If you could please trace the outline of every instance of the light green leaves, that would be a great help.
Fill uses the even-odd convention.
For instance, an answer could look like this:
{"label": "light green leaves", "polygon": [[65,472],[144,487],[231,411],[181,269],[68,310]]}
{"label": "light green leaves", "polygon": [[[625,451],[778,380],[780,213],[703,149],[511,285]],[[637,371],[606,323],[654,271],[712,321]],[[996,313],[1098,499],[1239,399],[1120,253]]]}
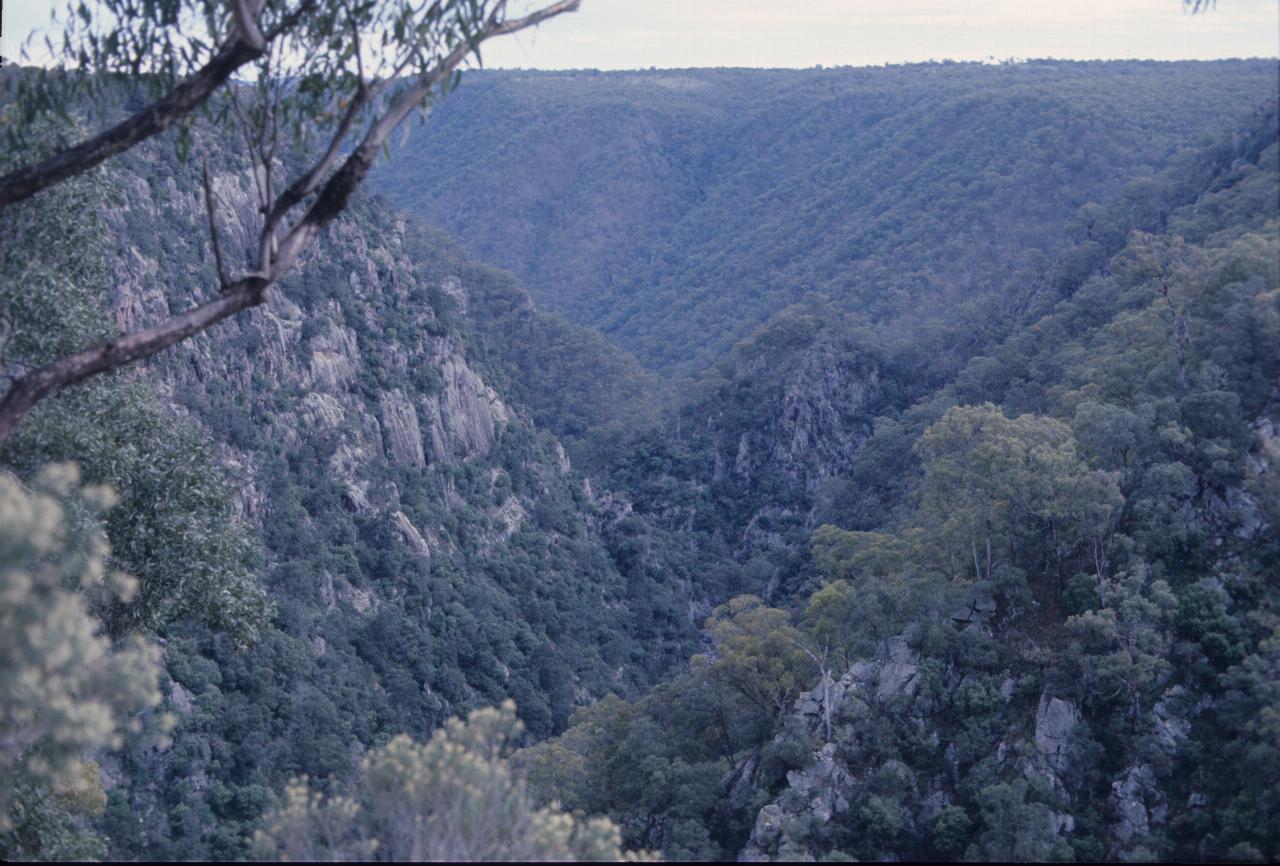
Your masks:
{"label": "light green leaves", "polygon": [[[109,569],[107,541],[90,518],[115,500],[109,489],[80,486],[78,469],[66,463],[45,469],[28,490],[9,474],[0,472],[0,856],[27,857],[37,852],[9,848],[9,832],[24,821],[21,813],[16,822],[10,806],[26,809],[50,792],[90,812],[103,806],[96,768],[85,761],[87,750],[121,747],[123,733],[138,726],[128,715],[158,702],[159,651],[136,638],[114,647],[89,609],[89,599],[127,598],[136,586],[132,578]],[[12,802],[21,788],[21,803]]]}
{"label": "light green leaves", "polygon": [[460,860],[622,860],[620,830],[608,819],[579,819],[555,808],[535,809],[522,779],[511,770],[506,756],[522,729],[510,700],[498,707],[476,710],[464,721],[455,717],[423,744],[401,734],[363,759],[357,793],[352,796],[328,796],[312,791],[306,779],[294,780],[254,838],[254,855],[264,859],[355,860],[373,858],[386,861]]}

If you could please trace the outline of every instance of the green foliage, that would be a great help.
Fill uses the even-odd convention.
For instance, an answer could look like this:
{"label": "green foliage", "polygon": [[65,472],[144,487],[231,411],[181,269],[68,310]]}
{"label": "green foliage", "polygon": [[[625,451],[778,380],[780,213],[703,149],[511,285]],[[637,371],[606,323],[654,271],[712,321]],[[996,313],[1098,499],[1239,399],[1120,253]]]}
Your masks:
{"label": "green foliage", "polygon": [[811,682],[815,672],[813,658],[803,645],[801,633],[791,625],[789,615],[784,611],[767,607],[760,599],[753,596],[738,596],[716,609],[705,625],[714,645],[715,656],[708,662],[711,674],[722,679],[766,713],[779,713],[787,710],[797,693]]}
{"label": "green foliage", "polygon": [[[359,199],[308,268],[277,287],[283,319],[251,316],[155,359],[143,376],[121,376],[102,391],[68,391],[23,422],[33,433],[5,455],[25,468],[69,448],[118,478],[125,500],[117,555],[134,550],[143,584],[153,575],[159,616],[129,618],[142,607],[117,611],[124,625],[158,626],[167,640],[171,699],[181,712],[172,750],[161,757],[140,748],[122,756],[126,782],[113,791],[102,823],[115,856],[191,859],[243,857],[266,795],[300,774],[340,787],[357,772],[352,743],[372,749],[403,732],[424,740],[450,716],[514,696],[531,740],[562,730],[586,696],[638,693],[693,649],[687,554],[640,517],[624,521],[589,499],[581,476],[563,468],[554,440],[533,430],[518,402],[506,403],[490,441],[441,452],[432,443],[427,401],[446,407],[433,435],[462,438],[474,410],[455,375],[461,362],[502,384],[502,365],[463,321],[447,288],[453,267],[473,276],[476,304],[486,291],[483,270],[459,261],[442,242]],[[199,295],[210,256],[196,244],[203,215],[187,194],[200,183],[192,170],[174,167],[183,183],[173,187],[143,157],[165,158],[149,147],[115,180],[137,227],[126,227],[109,254],[151,261],[147,241],[168,250],[173,270],[140,266],[127,296],[166,297],[183,306]],[[427,466],[398,461],[379,425],[382,395],[396,392],[417,408]],[[205,588],[231,613],[238,587],[266,588],[275,616],[247,634],[202,606]],[[312,358],[347,352],[360,373],[334,387],[309,372]],[[179,422],[144,393],[151,381],[163,381],[190,422]],[[429,557],[405,544],[405,522],[423,534]],[[218,478],[209,439],[235,467]],[[202,138],[215,169],[221,144]],[[248,346],[258,346],[252,365],[243,363]],[[242,543],[256,529],[260,542]]]}
{"label": "green foliage", "polygon": [[874,653],[879,642],[899,632],[907,625],[918,620],[948,593],[942,575],[921,568],[929,560],[913,543],[919,541],[919,533],[902,538],[876,533],[853,533],[824,525],[812,535],[813,553],[819,572],[831,581],[809,598],[803,621],[807,632],[818,645],[828,648],[846,665],[861,656]]}
{"label": "green foliage", "polygon": [[[115,607],[107,618],[113,634],[118,636],[135,627],[151,629],[184,617],[195,617],[226,631],[242,644],[250,642],[269,618],[269,604],[253,573],[255,548],[245,528],[233,515],[231,494],[207,437],[171,412],[148,385],[122,372],[96,378],[40,404],[0,449],[0,462],[29,478],[49,463],[76,460],[89,483],[109,485],[120,494],[121,504],[108,515],[105,528],[116,560],[140,581],[132,603]],[[31,366],[42,364],[112,333],[105,307],[112,288],[106,270],[107,225],[102,212],[115,195],[106,179],[94,176],[62,184],[35,199],[8,209],[0,236],[0,302],[6,329],[2,351],[10,362]],[[26,148],[8,156],[19,158],[57,132],[46,124],[34,126]]]}
{"label": "green foliage", "polygon": [[9,463],[25,475],[49,461],[79,458],[86,476],[96,482],[109,484],[121,492],[121,504],[108,516],[105,527],[113,547],[113,556],[139,577],[139,590],[130,604],[116,607],[108,616],[113,633],[122,634],[133,628],[152,629],[183,618],[196,618],[227,632],[243,646],[254,640],[269,618],[269,605],[255,574],[257,550],[244,526],[234,515],[230,488],[217,469],[217,460],[205,436],[172,415],[142,383],[115,376],[57,397],[35,410],[4,446]]}
{"label": "green foliage", "polygon": [[1090,657],[1083,664],[1085,695],[1104,706],[1114,702],[1129,712],[1131,723],[1136,727],[1151,695],[1165,681],[1169,671],[1169,648],[1166,624],[1176,600],[1165,581],[1151,579],[1141,570],[1134,574],[1123,573],[1113,580],[1105,581],[1100,588],[1101,608],[1068,618],[1068,631],[1080,641],[1080,649]]}
{"label": "green foliage", "polygon": [[1064,559],[1091,562],[1100,569],[1121,498],[1113,480],[1090,470],[1078,454],[1070,428],[1055,419],[1026,415],[1009,419],[993,404],[974,407],[954,407],[924,432],[915,447],[924,464],[920,513],[924,524],[945,550],[942,566],[952,578],[966,574],[992,581],[996,566],[1005,563],[1016,567],[1031,560],[1036,539],[1047,540],[1059,576]]}
{"label": "green foliage", "polygon": [[654,422],[674,394],[673,384],[642,369],[634,358],[606,342],[598,333],[536,309],[525,289],[517,284],[511,274],[464,259],[443,236],[428,235],[424,229],[421,238],[410,237],[409,249],[420,272],[449,283],[461,279],[468,315],[458,318],[458,325],[474,332],[477,352],[494,384],[509,399],[528,408],[537,427],[557,435],[575,459],[596,470],[610,461],[600,459],[603,442]]}
{"label": "green foliage", "polygon": [[1028,799],[1028,783],[1020,779],[1007,784],[1003,783],[990,786],[981,791],[977,798],[981,813],[981,826],[977,835],[977,841],[966,850],[964,859],[974,859],[1015,862],[1038,862],[1058,858],[1054,849],[1064,843],[1056,842],[1052,830],[1052,811],[1044,804]]}
{"label": "green foliage", "polygon": [[[1036,285],[1054,291],[1095,270],[1124,242],[1130,220],[1149,231],[1162,212],[1197,195],[1203,174],[1185,158],[1195,148],[1275,93],[1271,62],[1194,64],[1033,62],[1004,64],[919,64],[865,69],[482,72],[414,132],[373,177],[374,186],[398,204],[446,230],[480,259],[512,270],[542,304],[603,332],[654,370],[689,375],[701,373],[775,314],[814,291],[922,344],[938,337],[942,349],[917,353],[916,376],[951,375],[968,357],[974,342]],[[1174,162],[1180,168],[1176,188],[1151,176]],[[1122,199],[1123,211],[1097,212]]]}
{"label": "green foliage", "polygon": [[[101,212],[110,192],[102,172],[92,172],[71,182],[62,184],[36,199],[6,209],[0,238],[0,349],[6,362],[31,367],[41,365],[106,337],[111,332],[98,304],[109,280],[102,254],[106,228]],[[7,171],[34,155],[41,142],[82,131],[76,124],[45,121],[26,125],[21,145],[7,150],[0,160],[0,171]]]}
{"label": "green foliage", "polygon": [[931,831],[930,840],[936,854],[943,859],[958,859],[965,849],[972,830],[972,822],[965,810],[955,806],[947,806],[941,810],[934,820]]}
{"label": "green foliage", "polygon": [[423,745],[402,734],[363,758],[354,796],[327,795],[309,789],[306,779],[295,780],[285,790],[283,802],[264,817],[264,827],[255,834],[253,852],[258,859],[303,860],[457,861],[557,860],[615,861],[623,858],[618,829],[606,819],[581,820],[555,809],[536,809],[529,800],[523,781],[513,774],[504,755],[520,732],[513,702],[497,708],[476,710],[464,721],[452,718]]}
{"label": "green foliage", "polygon": [[[579,812],[608,812],[621,827],[625,846],[661,849],[665,859],[688,860],[720,859],[743,846],[760,803],[726,791],[725,784],[751,771],[753,753],[768,742],[771,719],[736,688],[699,665],[691,671],[680,673],[632,705],[611,696],[576,712],[568,730],[559,737],[520,751],[515,760],[528,771],[530,783],[540,802],[561,802]],[[800,756],[775,756],[794,765]]]}
{"label": "green foliage", "polygon": [[[103,520],[117,563],[140,576],[139,600],[127,608],[89,599],[120,631],[156,627],[165,636],[168,699],[181,718],[168,749],[135,744],[112,755],[120,782],[108,792],[15,781],[13,849],[57,856],[107,856],[242,859],[256,829],[263,856],[396,857],[479,840],[562,857],[659,848],[670,859],[727,859],[743,852],[765,803],[785,805],[786,854],[839,858],[1276,858],[1277,703],[1275,394],[1280,368],[1276,202],[1280,177],[1273,111],[1212,143],[1169,155],[1257,96],[1260,65],[1024,65],[775,75],[724,71],[653,75],[577,76],[478,76],[514,117],[539,109],[572,142],[581,116],[655,125],[679,162],[692,181],[655,206],[668,238],[629,229],[629,179],[608,188],[614,223],[593,207],[604,167],[573,166],[581,197],[560,196],[566,220],[525,219],[545,235],[531,254],[519,229],[500,235],[547,278],[596,279],[614,256],[653,253],[626,273],[597,281],[593,308],[566,279],[563,309],[610,330],[660,368],[715,366],[698,383],[661,381],[601,339],[534,308],[509,275],[470,263],[438,236],[360,198],[303,270],[274,288],[271,306],[152,361],[144,372],[97,380],[44,405],[2,459],[31,479],[45,462],[72,456],[124,498]],[[108,328],[102,253],[135,263],[123,299],[180,307],[200,297],[209,273],[194,172],[150,147],[98,181],[113,192],[103,223],[72,218],[102,199],[96,188],[66,184],[22,206],[3,230],[9,358],[31,361]],[[1152,780],[1148,833],[1126,843],[1115,835],[1114,784],[1135,767]],[[1044,695],[1071,701],[1081,718],[1050,762],[1033,728]],[[699,136],[723,123],[727,100],[759,148],[700,151]],[[796,715],[798,694],[851,673],[831,718]],[[580,216],[601,226],[570,254],[553,241]],[[219,176],[232,178],[223,143],[196,135]],[[812,804],[823,779],[840,788],[828,819]],[[491,136],[462,106],[444,128]],[[480,219],[489,171],[457,219]],[[553,801],[578,814],[609,814],[617,829],[568,817]],[[446,720],[515,697],[524,734],[510,708]],[[49,242],[70,223],[80,256]],[[686,664],[705,611],[706,651]],[[158,381],[186,419],[147,392]],[[460,153],[428,126],[445,163]],[[43,288],[25,298],[9,269]],[[667,112],[636,119],[635,100]],[[521,219],[521,186],[503,218]],[[940,156],[910,143],[950,141]]]}
{"label": "green foliage", "polygon": [[1249,767],[1248,771],[1229,780],[1206,775],[1222,798],[1224,807],[1215,817],[1225,836],[1226,857],[1233,858],[1246,853],[1245,846],[1267,859],[1280,849],[1280,834],[1276,830],[1280,806],[1272,780],[1280,766],[1280,684],[1280,628],[1273,627],[1272,633],[1259,643],[1254,652],[1224,676],[1224,706],[1221,720],[1225,728],[1219,732],[1228,766]]}
{"label": "green foliage", "polygon": [[108,567],[109,546],[95,523],[98,512],[110,507],[116,498],[106,487],[81,487],[74,465],[51,466],[35,478],[29,491],[8,473],[0,474],[0,855],[14,859],[91,856],[101,850],[85,830],[84,819],[101,812],[105,804],[96,764],[86,758],[89,751],[121,747],[124,733],[139,730],[138,722],[129,715],[158,703],[159,652],[136,637],[116,647],[89,609],[136,591],[135,580]]}
{"label": "green foliage", "polygon": [[[51,115],[64,118],[85,107],[101,121],[120,100],[131,113],[192,77],[221,82],[216,69],[232,59],[255,66],[254,86],[241,92],[236,117],[245,117],[245,134],[270,126],[277,131],[259,140],[259,146],[283,132],[299,147],[313,146],[315,138],[336,132],[356,97],[383,96],[368,100],[375,105],[397,95],[402,88],[391,88],[388,94],[361,93],[371,80],[426,74],[458,44],[478,53],[481,30],[507,17],[487,2],[446,2],[425,7],[389,0],[352,7],[327,2],[300,10],[278,2],[230,9],[215,0],[180,0],[160,6],[139,6],[127,0],[69,0],[61,12],[55,11],[43,48],[61,63],[53,68],[32,70],[4,81],[17,115],[24,125]],[[185,163],[195,142],[192,118],[180,115],[173,141],[178,158]],[[231,107],[215,102],[194,105],[208,117],[226,123]],[[363,121],[374,107],[367,104],[349,119]],[[17,144],[16,125],[7,128],[9,145]],[[443,94],[457,84],[457,74],[443,82]],[[376,56],[364,57],[374,39],[380,46]]]}
{"label": "green foliage", "polygon": [[[941,389],[908,364],[948,343],[939,332],[909,351],[879,344],[872,355],[885,399],[852,457],[821,458],[831,480],[752,466],[752,447],[764,441],[771,461],[788,440],[761,435],[774,423],[772,395],[786,393],[791,407],[813,405],[815,392],[787,378],[812,351],[827,374],[870,346],[856,324],[818,303],[792,308],[739,347],[660,431],[635,434],[613,479],[634,495],[638,511],[685,524],[710,546],[727,537],[774,570],[767,587],[790,586],[802,612],[795,624],[754,599],[737,599],[708,620],[716,651],[633,705],[615,701],[578,715],[565,735],[528,752],[540,795],[610,811],[631,838],[683,857],[705,837],[740,851],[744,836],[725,832],[734,815],[658,793],[680,776],[674,760],[694,745],[721,746],[721,798],[743,804],[738,768],[752,755],[756,800],[783,804],[789,854],[1051,860],[1160,856],[1251,856],[1269,851],[1275,800],[1260,784],[1229,791],[1223,767],[1271,761],[1268,633],[1275,551],[1266,440],[1276,409],[1257,373],[1275,370],[1274,240],[1260,240],[1275,220],[1259,192],[1280,193],[1273,115],[1265,110],[1233,141],[1184,154],[1170,170],[1129,186],[1116,206],[1087,205],[1070,231],[1076,248],[1046,270],[1023,316],[988,305],[987,346]],[[812,790],[787,791],[788,770],[825,777],[827,759],[813,758],[813,726],[793,717],[785,663],[787,644],[812,653],[806,687],[823,657],[836,666],[881,665],[904,634],[918,656],[910,700],[846,699],[835,721],[835,766],[851,774],[848,811],[825,820],[809,807]],[[1113,783],[1134,766],[1147,766],[1170,813],[1149,812],[1153,832],[1125,844],[1114,835]],[[1051,786],[1028,727],[1043,694],[1067,695],[1083,713]],[[803,566],[750,546],[750,532],[772,533],[772,545],[796,544],[782,509],[832,521],[809,534],[810,559]],[[918,796],[927,784],[953,803],[926,821]],[[732,634],[726,624],[749,614],[760,620]],[[710,719],[687,708],[720,704]]]}
{"label": "green foliage", "polygon": [[1077,573],[1067,583],[1062,594],[1063,611],[1069,615],[1081,615],[1087,612],[1095,610],[1101,606],[1101,602],[1098,591],[1098,581],[1095,576],[1083,573]]}

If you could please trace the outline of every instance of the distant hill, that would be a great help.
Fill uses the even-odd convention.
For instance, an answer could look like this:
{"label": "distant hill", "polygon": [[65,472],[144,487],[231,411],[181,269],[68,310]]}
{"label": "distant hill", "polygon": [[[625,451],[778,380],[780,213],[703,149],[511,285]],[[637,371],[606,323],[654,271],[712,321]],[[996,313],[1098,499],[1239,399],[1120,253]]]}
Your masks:
{"label": "distant hill", "polygon": [[772,315],[815,291],[903,336],[973,298],[1003,294],[1036,280],[1060,255],[1081,205],[1111,202],[1125,185],[1162,169],[1275,94],[1274,61],[1156,62],[1032,62],[1008,65],[944,64],[812,70],[670,70],[639,72],[477,72],[391,155],[374,177],[375,188],[456,238],[479,259],[512,270],[540,304],[601,331],[658,372],[697,374]]}

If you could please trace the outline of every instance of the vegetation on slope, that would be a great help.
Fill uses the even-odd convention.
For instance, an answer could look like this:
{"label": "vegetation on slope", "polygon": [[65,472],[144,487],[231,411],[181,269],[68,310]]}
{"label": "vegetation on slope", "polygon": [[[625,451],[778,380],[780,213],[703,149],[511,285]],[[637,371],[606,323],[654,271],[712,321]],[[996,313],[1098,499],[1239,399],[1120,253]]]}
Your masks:
{"label": "vegetation on slope", "polygon": [[859,483],[844,505],[861,526],[821,526],[810,537],[816,590],[789,613],[745,596],[718,610],[708,624],[716,651],[637,703],[603,702],[580,712],[567,733],[524,756],[543,794],[616,816],[629,843],[661,848],[672,858],[731,856],[1022,859],[1157,858],[1263,860],[1277,856],[1275,651],[1277,639],[1276,425],[1280,411],[1280,246],[1280,163],[1273,106],[1230,142],[1193,202],[1170,212],[1159,233],[1133,231],[1103,266],[1055,298],[1047,311],[972,358],[955,381],[892,417],[879,417],[853,472]]}
{"label": "vegetation on slope", "polygon": [[477,258],[513,270],[539,303],[599,330],[652,369],[689,375],[702,372],[765,320],[810,292],[827,294],[840,308],[913,333],[932,319],[949,320],[974,299],[1018,290],[1067,252],[1066,226],[1083,204],[1110,204],[1120,192],[1231,125],[1274,91],[1275,66],[1267,61],[1192,63],[1034,61],[1015,64],[924,64],[877,69],[773,70],[677,70],[642,72],[482,73],[411,135],[374,176],[373,184],[398,204],[451,233]]}
{"label": "vegetation on slope", "polygon": [[[139,582],[133,599],[72,592],[67,580],[98,571],[104,549],[5,540],[6,593],[45,563],[41,592],[72,600],[62,611],[104,670],[140,660],[102,718],[71,732],[65,764],[27,763],[0,837],[9,856],[109,855],[149,859],[377,853],[491,851],[475,820],[510,817],[501,852],[594,856],[655,848],[671,859],[728,857],[1276,859],[1280,854],[1276,735],[1277,391],[1280,372],[1277,113],[1270,104],[1235,128],[1257,91],[1261,65],[1038,65],[776,74],[770,91],[745,98],[758,73],[479,77],[482,87],[537,86],[549,101],[573,97],[587,77],[661,101],[672,136],[698,105],[779,112],[756,149],[777,155],[824,148],[813,89],[830,88],[830,117],[854,123],[841,82],[886,82],[881,116],[844,130],[863,147],[915,156],[882,193],[917,206],[844,226],[871,252],[847,270],[799,205],[825,197],[764,158],[731,184],[672,205],[677,254],[636,268],[633,301],[678,312],[683,330],[652,317],[664,347],[693,345],[689,370],[717,360],[698,382],[661,380],[596,335],[535,309],[510,275],[479,265],[377,201],[360,199],[266,306],[133,372],[100,378],[45,403],[5,447],[3,505],[30,512],[42,465],[75,457],[87,482],[116,487],[121,504],[101,516],[62,504]],[[213,267],[197,173],[158,148],[94,180],[35,199],[1,229],[5,304],[27,355],[194,301]],[[730,272],[747,293],[693,315],[661,294],[715,259],[697,245],[737,250]],[[217,136],[201,132],[192,144],[209,158],[233,255],[252,212],[247,179],[227,170]],[[1044,213],[982,246],[1007,176],[1043,184]],[[164,713],[141,716],[148,737],[112,740],[126,711],[156,702],[142,659],[162,646]],[[943,170],[920,137],[943,128],[962,144],[955,189],[933,202]],[[774,247],[733,246],[753,214],[746,190],[765,195]],[[1074,146],[1072,122],[1114,163],[1060,154],[1045,178],[1025,156]],[[969,92],[1020,77],[1057,82],[1048,107],[1012,84],[997,97]],[[820,179],[852,202],[861,167],[839,161]],[[1189,117],[1219,133],[1208,145],[1183,151]],[[1114,115],[1069,108],[1100,91],[1115,96]],[[976,249],[924,251],[952,230]],[[108,646],[107,636],[150,639],[151,653]],[[1010,124],[966,127],[987,106]],[[929,83],[946,98],[893,101]],[[691,125],[678,166],[703,145]],[[582,822],[571,813],[608,814],[618,825]],[[875,282],[840,282],[863,266]],[[1054,117],[1047,139],[1025,137]]]}

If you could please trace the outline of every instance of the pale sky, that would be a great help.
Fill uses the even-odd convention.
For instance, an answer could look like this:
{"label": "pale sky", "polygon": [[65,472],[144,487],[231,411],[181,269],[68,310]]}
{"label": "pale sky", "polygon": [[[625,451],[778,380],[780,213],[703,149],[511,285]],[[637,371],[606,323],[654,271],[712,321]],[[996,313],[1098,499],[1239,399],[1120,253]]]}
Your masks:
{"label": "pale sky", "polygon": [[[653,67],[796,67],[879,64],[937,59],[974,60],[1043,57],[1070,59],[1207,59],[1229,57],[1272,57],[1280,55],[1280,0],[1218,0],[1215,8],[1194,17],[1183,13],[1180,0],[583,0],[581,11],[546,23],[540,30],[485,44],[486,67],[631,69]],[[51,0],[3,0],[3,27],[0,54],[16,59],[18,47],[33,29],[47,26]]]}

